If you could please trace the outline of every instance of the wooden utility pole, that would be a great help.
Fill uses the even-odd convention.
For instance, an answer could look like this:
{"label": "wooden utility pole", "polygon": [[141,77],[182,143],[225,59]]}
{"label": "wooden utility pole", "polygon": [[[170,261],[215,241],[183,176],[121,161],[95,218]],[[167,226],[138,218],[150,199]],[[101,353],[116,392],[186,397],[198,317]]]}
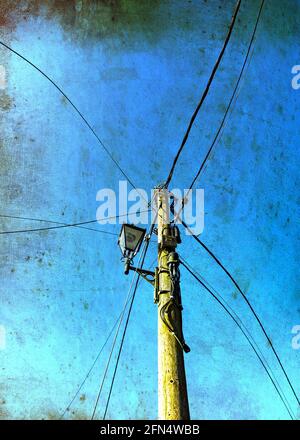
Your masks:
{"label": "wooden utility pole", "polygon": [[182,313],[178,266],[180,261],[176,252],[176,246],[180,241],[178,237],[178,229],[175,225],[170,226],[169,211],[169,196],[166,190],[162,189],[156,189],[156,199],[158,211],[158,226],[157,230],[158,234],[158,267],[156,287],[156,301],[158,305],[158,383],[159,420],[190,420],[186,379],[185,372],[183,351],[190,351],[184,341],[182,330]]}

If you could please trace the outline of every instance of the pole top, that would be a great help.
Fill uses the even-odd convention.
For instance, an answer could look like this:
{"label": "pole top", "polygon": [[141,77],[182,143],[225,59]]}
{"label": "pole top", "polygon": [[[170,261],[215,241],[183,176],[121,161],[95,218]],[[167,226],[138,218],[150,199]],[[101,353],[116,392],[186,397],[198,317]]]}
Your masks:
{"label": "pole top", "polygon": [[154,187],[155,190],[158,190],[167,189],[167,185],[166,182],[161,182],[163,183],[160,183],[155,186]]}

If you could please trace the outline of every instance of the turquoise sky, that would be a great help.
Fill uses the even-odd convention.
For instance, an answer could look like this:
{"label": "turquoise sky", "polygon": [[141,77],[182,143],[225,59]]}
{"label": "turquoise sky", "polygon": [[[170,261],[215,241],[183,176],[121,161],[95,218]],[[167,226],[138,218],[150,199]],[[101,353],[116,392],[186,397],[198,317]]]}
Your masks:
{"label": "turquoise sky", "polygon": [[[137,0],[44,2],[1,2],[0,36],[2,40],[38,66],[58,84],[80,109],[118,162],[137,186],[149,191],[164,180],[223,43],[235,4],[233,0],[153,1]],[[196,187],[205,190],[205,228],[201,237],[234,275],[261,318],[297,391],[300,396],[300,351],[292,348],[292,327],[300,325],[299,258],[299,187],[300,91],[292,88],[292,67],[299,64],[300,0],[267,0],[257,32],[253,52],[242,81],[238,96],[219,141]],[[5,348],[1,346],[0,418],[58,418],[71,400],[120,313],[130,285],[131,275],[125,278],[116,241],[121,226],[93,226],[116,236],[78,228],[0,235],[0,327],[6,331]],[[97,207],[96,194],[102,188],[117,189],[123,176],[64,97],[37,70],[1,46],[0,63],[6,76],[0,91],[1,130],[0,147],[0,231],[53,226],[49,223],[1,217],[5,215],[70,223],[95,219]],[[243,335],[221,308],[182,268],[182,292],[184,307],[184,334],[191,351],[185,358],[192,419],[286,419],[288,415],[266,374]],[[155,419],[157,415],[157,313],[151,285],[141,282],[133,309],[107,417],[113,419]],[[197,118],[174,175],[171,187],[188,188],[218,128],[244,60],[260,4],[258,0],[244,0],[229,44],[208,96]],[[183,241],[178,250],[225,299],[238,314],[256,340],[274,371],[295,413],[299,415],[297,404],[258,325],[234,287],[210,257],[189,237],[183,235]],[[111,339],[92,373],[65,418],[90,418],[111,344]],[[96,417],[102,418],[112,371],[111,367]],[[155,261],[156,247],[151,244],[146,261],[147,268]]]}

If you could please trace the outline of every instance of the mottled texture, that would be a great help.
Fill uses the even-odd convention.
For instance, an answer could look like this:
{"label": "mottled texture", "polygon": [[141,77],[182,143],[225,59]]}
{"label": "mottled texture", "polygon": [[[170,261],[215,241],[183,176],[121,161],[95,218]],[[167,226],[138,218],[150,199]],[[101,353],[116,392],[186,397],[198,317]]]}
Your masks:
{"label": "mottled texture", "polygon": [[[0,37],[46,72],[73,99],[121,165],[138,186],[149,190],[164,179],[226,35],[235,2],[221,0],[179,1],[4,1],[0,0]],[[205,189],[205,229],[202,237],[234,274],[261,317],[299,394],[300,351],[291,349],[291,328],[300,322],[299,263],[299,92],[291,88],[291,67],[299,63],[300,2],[296,0],[274,0],[266,2],[250,63],[247,68],[235,103],[222,135],[197,186]],[[43,232],[0,236],[0,324],[6,327],[6,349],[1,351],[0,418],[33,418],[56,419],[66,407],[102,345],[122,307],[130,280],[124,277],[115,236],[70,228]],[[7,72],[7,87],[0,91],[0,214],[67,222],[95,219],[96,193],[102,187],[117,188],[121,175],[63,96],[33,68],[1,46],[0,63]],[[287,414],[261,366],[243,336],[221,309],[182,269],[185,338],[192,351],[185,357],[192,419],[286,418]],[[108,414],[109,418],[157,418],[157,312],[150,285],[143,283],[136,298]],[[176,187],[188,187],[216,132],[243,62],[260,2],[245,0],[229,45],[208,97],[196,121],[171,183]],[[185,236],[179,250],[215,287],[244,319],[274,369],[296,412],[296,404],[256,323],[238,294],[215,264],[190,238]],[[90,418],[110,344],[66,416],[73,419]],[[0,230],[29,229],[49,224],[0,217]],[[98,417],[102,417],[109,380],[99,405]],[[151,245],[147,265],[155,258],[156,247]],[[107,230],[118,233],[120,226],[106,226]]]}

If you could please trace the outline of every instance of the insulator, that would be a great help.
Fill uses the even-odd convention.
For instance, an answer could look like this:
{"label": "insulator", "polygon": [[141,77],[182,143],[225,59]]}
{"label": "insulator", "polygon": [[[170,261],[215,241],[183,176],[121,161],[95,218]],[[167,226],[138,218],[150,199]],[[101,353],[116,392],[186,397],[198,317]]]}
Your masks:
{"label": "insulator", "polygon": [[181,238],[180,233],[178,226],[174,226],[174,232],[173,232],[178,244],[182,243],[181,242]]}
{"label": "insulator", "polygon": [[168,259],[168,263],[167,263],[168,265],[173,264],[178,265],[179,263],[179,257],[177,252],[171,252],[169,255]]}

